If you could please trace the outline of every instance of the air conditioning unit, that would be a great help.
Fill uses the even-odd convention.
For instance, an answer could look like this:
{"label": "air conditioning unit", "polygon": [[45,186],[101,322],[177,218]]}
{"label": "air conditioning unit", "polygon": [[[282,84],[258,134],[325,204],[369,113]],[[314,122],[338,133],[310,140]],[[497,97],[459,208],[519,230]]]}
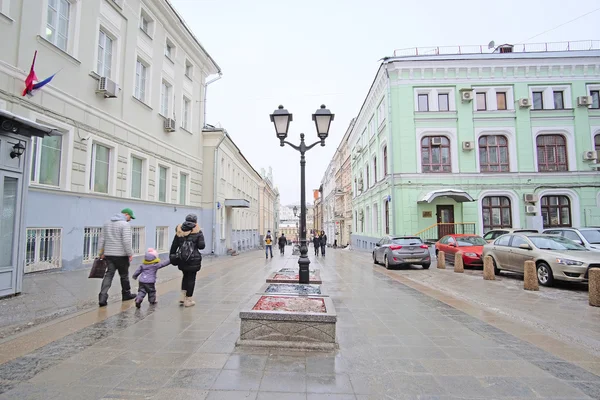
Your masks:
{"label": "air conditioning unit", "polygon": [[537,212],[537,207],[533,205],[527,205],[526,208],[525,212],[528,214],[536,214]]}
{"label": "air conditioning unit", "polygon": [[176,129],[176,123],[175,119],[170,118],[166,118],[164,122],[164,130],[167,132],[174,132]]}
{"label": "air conditioning unit", "polygon": [[586,160],[594,160],[598,159],[598,151],[585,151],[583,154],[583,159]]}
{"label": "air conditioning unit", "polygon": [[530,203],[534,203],[538,201],[539,199],[537,195],[533,193],[525,193],[523,197],[524,197],[524,201]]}
{"label": "air conditioning unit", "polygon": [[431,145],[442,145],[442,137],[432,137],[431,140]]}
{"label": "air conditioning unit", "polygon": [[116,98],[119,89],[117,84],[113,81],[106,77],[100,77],[96,91],[96,93],[104,96],[104,98]]}
{"label": "air conditioning unit", "polygon": [[462,145],[463,150],[468,151],[473,149],[474,147],[474,142],[472,141],[464,141],[463,140]]}
{"label": "air conditioning unit", "polygon": [[469,89],[463,89],[459,92],[461,92],[461,100],[464,102],[469,102],[473,100],[474,94],[473,90]]}
{"label": "air conditioning unit", "polygon": [[522,98],[518,100],[519,107],[524,108],[528,108],[532,106],[531,101],[529,98]]}
{"label": "air conditioning unit", "polygon": [[581,96],[577,98],[577,104],[578,106],[587,107],[591,106],[593,103],[593,98],[590,96]]}

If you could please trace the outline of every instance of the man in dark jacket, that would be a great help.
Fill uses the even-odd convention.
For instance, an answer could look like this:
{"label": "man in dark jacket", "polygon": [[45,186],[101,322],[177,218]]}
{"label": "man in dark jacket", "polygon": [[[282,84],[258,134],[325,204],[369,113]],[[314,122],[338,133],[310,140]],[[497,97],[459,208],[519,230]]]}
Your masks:
{"label": "man in dark jacket", "polygon": [[183,254],[183,249],[191,248],[191,254],[183,259],[174,258],[174,260],[183,274],[181,287],[182,295],[180,302],[183,306],[188,307],[196,305],[192,298],[195,286],[197,272],[200,271],[202,258],[200,251],[205,248],[205,242],[203,234],[197,223],[197,216],[194,214],[188,214],[184,223],[176,227],[176,236],[174,237],[170,251],[170,255],[172,256],[177,254],[178,249],[182,249],[181,254]]}
{"label": "man in dark jacket", "polygon": [[315,254],[315,256],[318,256],[320,245],[320,237],[319,237],[316,232],[313,238],[313,242]]}
{"label": "man in dark jacket", "polygon": [[285,247],[287,244],[287,240],[283,232],[282,234],[278,240],[278,244],[280,249],[280,253],[284,255]]}
{"label": "man in dark jacket", "polygon": [[327,236],[323,230],[321,233],[320,243],[322,256],[325,256],[325,250],[327,242]]}

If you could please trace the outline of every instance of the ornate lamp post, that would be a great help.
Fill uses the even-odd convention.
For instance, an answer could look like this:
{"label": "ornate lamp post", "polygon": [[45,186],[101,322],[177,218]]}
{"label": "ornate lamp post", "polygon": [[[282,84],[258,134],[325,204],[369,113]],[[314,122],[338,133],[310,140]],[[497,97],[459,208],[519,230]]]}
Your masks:
{"label": "ornate lamp post", "polygon": [[308,250],[306,238],[306,206],[305,183],[305,153],[318,144],[325,147],[325,140],[328,136],[330,125],[335,116],[323,105],[312,115],[312,119],[315,123],[317,134],[320,140],[308,146],[304,142],[305,137],[304,133],[300,133],[300,145],[297,146],[285,140],[287,136],[290,123],[293,119],[291,114],[281,105],[270,115],[270,119],[274,124],[277,137],[280,141],[281,148],[286,144],[300,152],[301,180],[300,227],[300,256],[298,261],[299,267],[299,283],[304,284],[309,284],[309,268],[310,262],[308,256]]}

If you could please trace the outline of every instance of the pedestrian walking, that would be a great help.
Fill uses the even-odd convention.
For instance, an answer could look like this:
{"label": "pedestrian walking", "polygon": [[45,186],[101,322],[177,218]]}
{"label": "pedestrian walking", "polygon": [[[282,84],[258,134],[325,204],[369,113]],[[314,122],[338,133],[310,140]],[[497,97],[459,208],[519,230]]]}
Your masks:
{"label": "pedestrian walking", "polygon": [[170,265],[170,260],[161,261],[156,250],[152,248],[150,248],[146,251],[143,263],[137,269],[132,276],[133,279],[139,279],[138,293],[135,300],[136,307],[139,309],[147,293],[150,304],[157,304],[156,295],[156,286],[155,288],[157,271],[160,269]]}
{"label": "pedestrian walking", "polygon": [[285,251],[285,247],[287,244],[287,240],[284,234],[285,233],[282,233],[278,240],[278,242],[281,256],[282,254],[283,256]]}
{"label": "pedestrian walking", "polygon": [[125,208],[104,224],[100,235],[98,244],[99,252],[99,257],[106,260],[108,265],[107,270],[103,279],[99,296],[99,306],[103,307],[107,305],[108,297],[108,292],[112,284],[115,273],[118,271],[120,277],[122,293],[122,301],[127,301],[137,297],[131,293],[131,289],[128,272],[133,255],[131,229],[128,223],[135,218],[133,211],[129,208]]}
{"label": "pedestrian walking", "polygon": [[325,250],[327,242],[327,236],[323,230],[321,233],[320,242],[321,252],[322,256],[325,256]]}
{"label": "pedestrian walking", "polygon": [[318,256],[319,251],[320,247],[320,238],[315,232],[315,234],[313,237],[313,242],[315,254],[315,256]]}
{"label": "pedestrian walking", "polygon": [[273,241],[270,230],[268,230],[267,234],[265,237],[265,247],[266,259],[270,258],[269,257],[269,253],[270,253],[270,257],[273,258],[272,249],[272,243]]}
{"label": "pedestrian walking", "polygon": [[179,270],[183,272],[181,287],[181,295],[180,304],[187,308],[196,305],[192,298],[194,291],[197,273],[201,268],[202,257],[200,251],[205,248],[205,241],[203,233],[197,223],[197,216],[194,214],[190,214],[185,217],[185,222],[176,227],[176,235],[173,240],[170,251],[170,260],[173,265],[177,265]]}

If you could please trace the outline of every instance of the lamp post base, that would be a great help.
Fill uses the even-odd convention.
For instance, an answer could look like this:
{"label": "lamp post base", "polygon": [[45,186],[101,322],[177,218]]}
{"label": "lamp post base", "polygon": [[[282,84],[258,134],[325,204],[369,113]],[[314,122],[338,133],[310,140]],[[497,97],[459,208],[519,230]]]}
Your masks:
{"label": "lamp post base", "polygon": [[308,250],[305,238],[304,240],[301,241],[300,252],[300,256],[298,261],[299,269],[299,284],[309,284],[310,281],[309,270],[310,261],[308,257]]}

